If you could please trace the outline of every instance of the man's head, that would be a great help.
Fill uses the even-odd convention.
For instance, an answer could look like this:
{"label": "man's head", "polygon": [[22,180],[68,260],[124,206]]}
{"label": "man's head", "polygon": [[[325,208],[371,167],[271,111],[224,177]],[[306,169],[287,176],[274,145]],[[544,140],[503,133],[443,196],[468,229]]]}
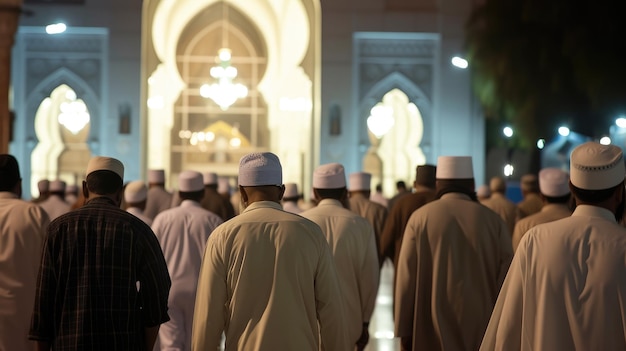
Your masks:
{"label": "man's head", "polygon": [[485,200],[491,197],[491,191],[488,185],[484,184],[480,186],[477,188],[476,193],[478,200]]}
{"label": "man's head", "polygon": [[49,188],[49,192],[51,195],[55,195],[64,198],[65,194],[66,187],[66,183],[64,181],[60,180],[54,180],[50,182]]}
{"label": "man's head", "polygon": [[438,197],[440,197],[446,193],[454,192],[464,193],[476,201],[476,196],[474,190],[474,180],[472,158],[469,156],[439,156],[436,171],[436,186]]}
{"label": "man's head", "polygon": [[348,188],[350,193],[362,193],[365,197],[369,198],[371,191],[371,182],[372,174],[365,172],[354,172],[349,175],[349,183]]}
{"label": "man's head", "polygon": [[414,183],[414,188],[417,189],[420,187],[423,187],[431,189],[435,189],[436,185],[436,174],[437,168],[433,165],[427,164],[425,165],[420,165],[416,167],[416,177]]}
{"label": "man's head", "polygon": [[313,177],[313,190],[315,197],[318,201],[327,198],[338,200],[342,202],[345,207],[345,202],[347,195],[345,171],[343,165],[336,163],[331,163],[327,164],[321,165],[314,170]]}
{"label": "man's head", "polygon": [[490,179],[489,188],[491,192],[492,193],[496,193],[505,194],[506,192],[506,182],[504,178],[497,176],[495,176]]}
{"label": "man's head", "polygon": [[128,207],[134,207],[144,209],[145,207],[147,196],[147,187],[143,181],[133,181],[127,184],[124,190],[124,199]]}
{"label": "man's head", "polygon": [[119,160],[109,157],[96,156],[90,159],[87,166],[86,174],[86,178],[83,184],[83,195],[87,201],[96,197],[108,197],[114,200],[118,205],[121,201],[122,195],[124,171],[124,166]]}
{"label": "man's head", "polygon": [[620,148],[614,145],[605,145],[595,142],[588,142],[578,146],[572,151],[570,161],[570,188],[576,200],[576,204],[588,204],[606,208],[612,211],[619,221],[624,209],[624,178],[626,171],[622,152]]}
{"label": "man's head", "polygon": [[569,174],[566,172],[558,168],[544,168],[539,173],[539,179],[538,181],[541,195],[546,203],[568,203],[570,198],[569,179]]}
{"label": "man's head", "polygon": [[180,173],[178,179],[179,195],[182,200],[190,200],[200,202],[204,195],[204,188],[203,175],[199,172],[188,170]]}
{"label": "man's head", "polygon": [[0,191],[7,192],[11,192],[15,194],[20,198],[22,194],[21,183],[21,178],[18,163],[14,156],[7,154],[0,154]]}
{"label": "man's head", "polygon": [[165,183],[165,171],[162,169],[152,169],[148,171],[148,186],[151,187],[156,186],[160,187],[164,187]]}
{"label": "man's head", "polygon": [[218,187],[218,176],[216,173],[212,172],[206,172],[202,174],[204,186],[207,188],[217,189]]}
{"label": "man's head", "polygon": [[45,197],[49,194],[49,190],[50,182],[48,179],[45,179],[38,181],[37,185],[39,193],[39,197]]}
{"label": "man's head", "polygon": [[243,206],[246,207],[251,204],[258,201],[272,201],[280,204],[284,191],[284,186],[282,182],[282,168],[279,158],[275,154],[268,152],[255,153],[247,154],[240,159],[238,181]]}
{"label": "man's head", "polygon": [[520,189],[523,195],[525,196],[532,193],[540,193],[540,190],[538,178],[535,174],[526,174],[521,177],[520,182]]}
{"label": "man's head", "polygon": [[284,203],[285,202],[296,202],[300,197],[299,193],[298,192],[298,188],[296,183],[285,183],[285,191],[282,199]]}

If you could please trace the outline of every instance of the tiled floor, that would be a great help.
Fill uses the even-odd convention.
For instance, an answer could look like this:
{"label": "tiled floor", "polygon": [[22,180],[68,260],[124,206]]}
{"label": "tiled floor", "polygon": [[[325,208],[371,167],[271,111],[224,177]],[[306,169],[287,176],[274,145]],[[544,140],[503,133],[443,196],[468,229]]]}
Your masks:
{"label": "tiled floor", "polygon": [[388,259],[383,266],[381,272],[381,276],[376,305],[373,315],[370,321],[370,339],[365,351],[393,351],[400,350],[399,339],[394,338],[393,307],[393,265]]}

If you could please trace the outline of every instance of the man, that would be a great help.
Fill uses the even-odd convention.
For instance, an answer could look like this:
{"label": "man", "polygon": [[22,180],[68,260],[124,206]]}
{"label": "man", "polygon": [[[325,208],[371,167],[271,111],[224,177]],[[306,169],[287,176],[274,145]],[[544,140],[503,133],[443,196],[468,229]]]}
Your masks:
{"label": "man", "polygon": [[39,181],[38,181],[37,185],[39,193],[38,197],[34,199],[32,199],[32,202],[37,203],[39,203],[43,201],[48,198],[49,194],[49,190],[50,182],[48,179],[43,179]]}
{"label": "man", "polygon": [[244,209],[242,213],[218,227],[209,238],[201,268],[194,314],[192,347],[193,351],[214,350],[219,346],[222,332],[226,334],[226,350],[291,350],[318,351],[321,345],[324,350],[346,350],[351,347],[346,341],[342,299],[335,267],[328,244],[319,226],[303,217],[283,211],[280,204],[284,189],[282,182],[282,168],[276,155],[267,152],[247,154],[241,158],[239,168],[239,188]]}
{"label": "man", "polygon": [[490,184],[491,196],[487,199],[481,202],[481,203],[495,212],[502,218],[507,225],[509,235],[512,235],[517,217],[517,206],[510,200],[506,196],[506,181],[502,178],[497,176],[490,179]]}
{"label": "man", "polygon": [[378,251],[380,247],[380,240],[388,212],[386,207],[370,200],[371,188],[371,174],[364,172],[356,172],[349,175],[349,209],[368,220],[369,223],[373,226],[376,236],[376,245]]}
{"label": "man", "polygon": [[542,199],[544,203],[540,211],[524,218],[520,220],[516,223],[512,239],[514,252],[516,250],[519,243],[524,234],[531,228],[539,224],[546,223],[570,216],[572,212],[570,204],[569,174],[561,169],[555,168],[544,168],[539,173],[539,185]]}
{"label": "man", "polygon": [[520,187],[523,199],[517,205],[517,221],[530,215],[540,211],[544,203],[541,197],[538,180],[536,174],[526,174],[521,177]]}
{"label": "man", "polygon": [[357,350],[363,350],[369,341],[369,334],[368,330],[370,318],[374,309],[379,280],[378,256],[376,251],[375,236],[372,226],[362,217],[345,208],[344,204],[347,199],[346,179],[344,168],[341,164],[335,163],[318,166],[313,175],[313,187],[316,197],[320,200],[317,206],[302,213],[302,216],[311,220],[320,226],[330,246],[337,270],[346,313],[348,341],[355,345]]}
{"label": "man", "polygon": [[381,205],[386,207],[388,206],[388,202],[389,200],[385,197],[383,193],[382,184],[378,183],[375,188],[375,192],[370,195],[370,200]]}
{"label": "man", "polygon": [[488,185],[484,184],[480,186],[479,186],[476,192],[477,198],[480,203],[482,203],[491,197],[491,191]]}
{"label": "man", "polygon": [[432,165],[421,165],[416,168],[416,176],[413,185],[415,192],[399,199],[396,205],[391,210],[385,224],[382,235],[379,253],[381,265],[387,257],[391,260],[397,269],[398,258],[405,228],[409,218],[413,212],[422,206],[436,198],[435,182],[436,180],[436,167]]}
{"label": "man", "polygon": [[614,145],[602,145],[596,142],[587,142],[576,147],[571,153],[570,166],[570,187],[576,206],[572,216],[532,227],[521,240],[495,307],[480,350],[626,350],[626,329],[624,324],[626,292],[626,229],[618,224],[624,205],[624,179],[625,169],[622,150]]}
{"label": "man", "polygon": [[161,169],[153,169],[148,171],[148,190],[146,206],[144,213],[148,218],[154,219],[157,214],[172,207],[173,195],[165,189],[165,172]]}
{"label": "man", "polygon": [[296,183],[285,183],[285,191],[284,195],[282,199],[282,206],[285,211],[292,213],[298,214],[304,211],[298,206],[298,201],[301,197],[298,192],[298,188]]}
{"label": "man", "polygon": [[143,181],[134,181],[127,184],[124,189],[124,197],[126,204],[126,211],[130,213],[141,220],[148,225],[152,225],[153,220],[146,216],[145,217],[144,210],[146,205],[147,193],[147,188]]}
{"label": "man", "polygon": [[71,206],[64,200],[66,184],[64,181],[59,180],[55,180],[50,182],[49,191],[49,195],[47,199],[39,203],[39,207],[40,205],[48,215],[51,221],[64,214],[71,210]]}
{"label": "man", "polygon": [[185,171],[179,174],[179,196],[182,201],[179,206],[166,210],[157,215],[153,223],[152,227],[162,247],[172,282],[172,286],[168,302],[170,321],[164,324],[159,333],[159,344],[163,350],[191,350],[191,336],[197,280],[207,240],[212,231],[223,222],[219,216],[203,208],[200,203],[205,193],[202,174],[194,171]]}
{"label": "man", "polygon": [[478,203],[475,197],[472,161],[470,156],[440,156],[438,160],[436,175],[436,187],[439,198],[417,209],[411,216],[407,224],[398,261],[397,285],[395,292],[395,320],[396,336],[400,337],[402,350],[476,350],[479,346],[502,282],[505,276],[513,253],[510,235],[503,220],[492,211]]}
{"label": "man", "polygon": [[67,185],[65,191],[65,196],[64,198],[66,203],[68,203],[71,207],[75,204],[78,199],[78,186],[74,184],[70,184],[72,185]]}
{"label": "man", "polygon": [[234,209],[229,199],[227,199],[218,192],[218,177],[216,173],[210,172],[203,173],[204,191],[204,195],[201,202],[203,208],[219,216],[224,221],[231,219],[235,214]]}
{"label": "man", "polygon": [[43,248],[29,338],[37,341],[39,350],[151,350],[157,335],[160,324],[168,320],[167,309],[167,299],[170,283],[167,267],[158,242],[149,226],[119,207],[122,195],[124,167],[120,161],[109,157],[94,157],[89,161],[82,187],[86,201],[85,205],[58,218],[49,225]]}
{"label": "man", "polygon": [[411,194],[411,190],[407,189],[406,183],[402,180],[400,180],[396,182],[396,193],[390,200],[389,198],[388,204],[387,206],[389,211],[390,211],[398,200],[400,198],[406,195],[407,195]]}
{"label": "man", "polygon": [[47,215],[39,206],[21,199],[22,191],[21,179],[18,162],[12,155],[0,154],[0,350],[17,351],[34,350],[35,344],[27,339],[35,292],[38,267],[38,259],[41,255],[42,246],[46,229],[49,223],[49,219]]}

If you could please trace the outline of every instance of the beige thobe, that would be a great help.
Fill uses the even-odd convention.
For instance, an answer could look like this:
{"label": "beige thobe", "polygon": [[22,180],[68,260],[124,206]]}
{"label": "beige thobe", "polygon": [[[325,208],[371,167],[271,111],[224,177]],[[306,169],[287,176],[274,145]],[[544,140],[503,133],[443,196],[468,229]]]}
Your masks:
{"label": "beige thobe", "polygon": [[239,215],[219,226],[209,238],[203,260],[197,289],[193,326],[192,349],[196,351],[215,350],[219,345],[223,331],[226,337],[225,350],[289,350],[316,351],[320,349],[320,339],[325,350],[348,350],[348,346],[341,293],[336,270],[328,244],[319,226],[305,218],[282,210],[280,204],[268,201],[253,202]]}
{"label": "beige thobe", "polygon": [[492,211],[472,200],[467,195],[458,193],[447,193],[439,199],[424,205],[413,213],[407,224],[401,247],[395,293],[395,320],[396,336],[403,339],[412,338],[412,350],[476,350],[479,346],[512,256],[511,238],[502,219]]}
{"label": "beige thobe", "polygon": [[522,238],[499,296],[481,346],[481,350],[499,350],[508,351],[525,350],[542,351],[565,350],[626,350],[626,236],[626,229],[619,225],[610,211],[596,206],[579,205],[570,217],[533,227]]}
{"label": "beige thobe", "polygon": [[348,340],[354,344],[362,334],[364,322],[369,322],[371,316],[375,306],[379,280],[379,271],[378,258],[375,241],[375,236],[372,226],[362,217],[345,208],[338,200],[330,199],[322,199],[317,206],[299,214],[318,224],[324,233],[329,243],[337,269],[342,293],[344,298],[348,335]]}
{"label": "beige thobe", "polygon": [[47,213],[50,220],[51,221],[68,212],[71,210],[71,206],[60,197],[57,195],[52,195],[45,200],[37,204]]}
{"label": "beige thobe", "polygon": [[490,198],[485,200],[481,203],[495,212],[502,218],[507,225],[508,230],[510,235],[512,235],[518,214],[516,205],[501,193],[493,193]]}
{"label": "beige thobe", "polygon": [[572,211],[567,204],[548,203],[542,207],[541,211],[519,220],[516,224],[513,234],[512,243],[515,252],[521,239],[528,230],[536,225],[554,221],[571,215]]}
{"label": "beige thobe", "polygon": [[367,220],[373,226],[376,237],[376,246],[378,251],[380,245],[380,240],[388,213],[388,211],[386,207],[370,200],[362,194],[358,193],[352,193],[349,198],[349,209]]}
{"label": "beige thobe", "polygon": [[36,285],[42,247],[46,229],[49,223],[49,218],[46,212],[37,205],[17,198],[15,194],[8,192],[0,192],[0,350],[15,351],[34,350],[35,343],[27,339],[35,296]]}
{"label": "beige thobe", "polygon": [[163,211],[172,207],[173,195],[162,187],[158,186],[153,186],[148,189],[145,209],[144,210],[144,215],[152,219],[156,218],[156,215]]}
{"label": "beige thobe", "polygon": [[519,220],[535,213],[539,212],[543,206],[543,201],[539,193],[528,193],[517,205],[517,220]]}

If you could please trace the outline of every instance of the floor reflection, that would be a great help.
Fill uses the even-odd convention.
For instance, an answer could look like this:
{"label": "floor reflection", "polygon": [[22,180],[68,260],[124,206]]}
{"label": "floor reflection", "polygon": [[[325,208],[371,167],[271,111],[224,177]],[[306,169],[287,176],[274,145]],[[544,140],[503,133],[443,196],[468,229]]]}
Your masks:
{"label": "floor reflection", "polygon": [[365,350],[368,351],[393,351],[400,350],[399,339],[394,338],[393,305],[393,275],[394,269],[391,261],[386,260],[381,270],[380,284],[378,292],[376,306],[374,310],[373,315],[370,321],[370,340]]}

